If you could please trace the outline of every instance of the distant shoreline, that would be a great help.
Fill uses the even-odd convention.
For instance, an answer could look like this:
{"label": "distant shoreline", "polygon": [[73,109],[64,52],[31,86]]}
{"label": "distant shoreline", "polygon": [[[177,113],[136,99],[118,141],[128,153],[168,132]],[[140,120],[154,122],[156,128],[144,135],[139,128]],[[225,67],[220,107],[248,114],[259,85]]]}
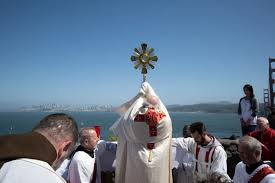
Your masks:
{"label": "distant shoreline", "polygon": [[[0,113],[116,113],[118,112],[112,111],[66,111],[58,110],[56,111],[0,111]],[[193,112],[187,111],[170,111],[168,110],[169,113],[173,113],[175,114],[179,113],[194,114],[225,114],[238,114],[235,112],[214,112],[198,111],[191,111]]]}
{"label": "distant shoreline", "polygon": [[[49,113],[62,112],[110,112],[115,112],[116,107],[115,107],[111,105],[89,105],[78,107],[76,107],[68,105],[59,105],[52,103],[54,104],[38,105],[27,107],[28,106],[17,108],[19,109],[4,109],[0,112],[45,112]],[[166,107],[169,112],[174,112],[195,113],[212,113],[216,114],[221,113],[237,113],[238,105],[239,104],[233,103],[228,103],[223,102],[219,103],[207,103],[188,105],[167,105]],[[264,111],[264,104],[259,104],[260,111]]]}

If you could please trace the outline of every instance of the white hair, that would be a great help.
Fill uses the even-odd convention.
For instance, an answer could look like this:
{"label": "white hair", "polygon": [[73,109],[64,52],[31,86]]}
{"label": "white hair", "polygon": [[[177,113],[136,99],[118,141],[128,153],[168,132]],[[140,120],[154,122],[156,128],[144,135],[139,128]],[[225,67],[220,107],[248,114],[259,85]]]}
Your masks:
{"label": "white hair", "polygon": [[259,122],[265,124],[269,124],[269,120],[268,122],[267,118],[263,117],[259,117],[258,119],[257,117],[257,122]]}
{"label": "white hair", "polygon": [[239,140],[239,144],[245,147],[245,149],[246,147],[248,151],[246,152],[256,153],[254,152],[259,152],[261,155],[262,150],[261,143],[256,139],[252,137],[248,136],[243,136],[245,137],[241,137]]}
{"label": "white hair", "polygon": [[226,174],[224,174],[220,172],[212,172],[208,177],[206,183],[232,183],[232,181],[228,175]]}

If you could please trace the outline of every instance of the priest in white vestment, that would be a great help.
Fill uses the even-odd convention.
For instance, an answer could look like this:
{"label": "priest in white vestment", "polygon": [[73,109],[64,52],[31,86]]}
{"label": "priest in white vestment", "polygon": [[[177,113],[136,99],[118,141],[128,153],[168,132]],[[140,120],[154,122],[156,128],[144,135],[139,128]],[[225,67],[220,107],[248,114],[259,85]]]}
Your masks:
{"label": "priest in white vestment", "polygon": [[239,141],[239,145],[238,149],[240,157],[242,161],[238,163],[235,169],[235,173],[233,179],[234,183],[275,183],[275,173],[273,169],[265,162],[264,163],[261,159],[261,152],[262,154],[261,144],[258,140],[252,137],[248,136],[243,136]]}
{"label": "priest in white vestment", "polygon": [[218,172],[228,177],[227,172],[227,155],[223,147],[217,139],[213,136],[207,133],[206,129],[203,123],[197,122],[190,125],[190,130],[193,138],[178,138],[173,141],[173,147],[180,147],[184,150],[194,154],[194,161],[193,176],[194,182],[202,182],[206,181],[211,174],[215,172]]}
{"label": "priest in white vestment", "polygon": [[143,82],[139,93],[131,100],[121,106],[118,110],[121,116],[111,128],[116,136],[118,134],[118,143],[116,155],[116,172],[115,183],[168,183],[172,182],[171,163],[171,147],[172,129],[171,120],[167,110],[148,82]]}
{"label": "priest in white vestment", "polygon": [[[171,148],[175,151],[174,154],[174,166],[176,173],[174,178],[176,181],[176,183],[192,183],[193,181],[193,171],[195,162],[193,153],[188,152],[186,148],[182,148],[180,145],[176,145],[178,146]],[[176,144],[179,142],[184,140],[183,136],[179,138],[173,138],[172,140],[172,144]]]}

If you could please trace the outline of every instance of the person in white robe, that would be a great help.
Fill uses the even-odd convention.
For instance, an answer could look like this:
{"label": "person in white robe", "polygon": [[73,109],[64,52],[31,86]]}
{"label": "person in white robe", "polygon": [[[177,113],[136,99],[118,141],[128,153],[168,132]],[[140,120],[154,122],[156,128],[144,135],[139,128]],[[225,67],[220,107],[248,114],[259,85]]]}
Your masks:
{"label": "person in white robe", "polygon": [[100,140],[97,144],[95,151],[95,156],[97,167],[97,175],[96,182],[99,183],[104,183],[104,180],[101,180],[101,176],[102,172],[107,172],[107,171],[111,172],[115,170],[114,163],[116,154],[117,142],[113,142],[102,140]]}
{"label": "person in white robe", "polygon": [[[181,146],[172,147],[173,157],[174,160],[173,165],[173,181],[177,183],[192,183],[193,181],[194,157],[194,154],[189,152],[185,149],[181,148]],[[186,125],[183,127],[182,134],[182,135],[184,138],[191,137],[190,129],[190,125]],[[181,141],[181,139],[179,138],[173,138],[172,141]]]}
{"label": "person in white robe", "polygon": [[245,136],[241,138],[240,137],[238,149],[240,158],[242,161],[238,163],[235,169],[235,173],[233,179],[234,183],[275,183],[275,173],[273,169],[265,162],[264,163],[261,159],[261,154],[262,150],[261,147],[261,143],[256,139],[252,137],[248,136]]}
{"label": "person in white robe", "polygon": [[205,127],[203,123],[197,122],[190,125],[190,130],[193,138],[179,138],[173,141],[173,147],[180,147],[184,150],[188,152],[193,153],[195,158],[194,159],[195,162],[193,170],[193,182],[202,182],[206,181],[209,176],[214,172],[219,172],[227,176],[227,155],[223,147],[220,143],[215,137],[208,134]]}
{"label": "person in white robe", "polygon": [[[83,162],[78,164],[79,167],[81,163],[83,167],[85,170],[85,167],[90,167],[90,164],[94,164],[96,161],[97,171],[96,183],[101,183],[101,175],[102,171],[114,171],[115,166],[113,166],[115,158],[117,142],[111,142],[103,140],[99,140],[97,143],[96,147],[93,154],[94,158],[89,157],[91,156],[86,157],[87,155],[88,154],[78,153],[76,154],[80,154],[75,157],[73,156],[76,162]],[[62,177],[69,182],[69,177],[68,172],[70,164],[72,159],[65,159],[60,166],[56,171],[57,174]],[[94,168],[92,168],[87,171],[91,172],[88,174],[91,174],[92,169]],[[84,165],[87,164],[89,165]]]}
{"label": "person in white robe", "polygon": [[63,177],[64,180],[68,181],[68,170],[70,162],[71,159],[68,159],[68,158],[64,160],[58,168],[57,168],[55,172],[60,176]]}
{"label": "person in white robe", "polygon": [[[43,161],[39,160],[24,158],[20,159],[14,160],[4,164],[5,165],[1,168],[0,177],[0,182],[3,183],[28,183],[32,182],[47,183],[51,182],[54,183],[66,183],[66,181],[61,177],[57,174],[56,174],[54,170],[50,165]],[[31,176],[30,174],[31,171]]]}
{"label": "person in white robe", "polygon": [[75,151],[69,164],[68,171],[68,178],[70,183],[85,183],[96,182],[96,168],[94,152],[96,145],[99,140],[99,139],[96,132],[94,128],[83,128],[80,132],[80,144]]}
{"label": "person in white robe", "polygon": [[[187,151],[187,149],[180,148],[182,147],[180,146],[175,146],[177,147],[172,147],[174,157],[173,168],[175,168],[174,173],[175,171],[174,179],[176,182],[177,183],[191,183],[193,182],[193,178],[194,160],[194,154]],[[178,140],[179,141],[183,141],[183,140],[182,136],[181,138],[173,138],[172,140],[172,144],[176,144]]]}
{"label": "person in white robe", "polygon": [[121,116],[110,129],[118,136],[118,141],[116,157],[116,161],[115,182],[118,183],[168,183],[172,182],[171,151],[171,147],[172,129],[171,120],[167,110],[148,82],[143,82],[138,95],[128,102],[122,105],[118,110],[118,111]]}
{"label": "person in white robe", "polygon": [[0,169],[0,182],[3,183],[66,183],[66,181],[54,171],[54,168],[58,167],[60,163],[72,150],[77,140],[78,135],[77,132],[77,124],[73,118],[63,113],[58,113],[54,114],[51,114],[42,119],[37,126],[35,126],[31,133],[16,135],[11,135],[4,137],[0,137],[0,160],[7,160]]}

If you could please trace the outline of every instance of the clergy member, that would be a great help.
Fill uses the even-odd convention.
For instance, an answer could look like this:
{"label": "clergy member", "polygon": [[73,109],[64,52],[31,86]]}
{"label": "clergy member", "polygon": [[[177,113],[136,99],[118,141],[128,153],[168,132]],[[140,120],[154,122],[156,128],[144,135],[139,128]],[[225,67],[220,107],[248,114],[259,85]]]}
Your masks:
{"label": "clergy member", "polygon": [[275,173],[273,169],[267,164],[261,160],[261,156],[262,150],[261,143],[256,139],[252,137],[248,136],[243,136],[239,141],[239,145],[238,149],[240,158],[242,161],[238,163],[235,169],[235,173],[233,179],[234,182],[239,183],[270,183],[275,182]]}
{"label": "clergy member", "polygon": [[111,128],[116,135],[118,135],[118,143],[116,157],[116,173],[115,182],[118,183],[141,183],[139,182],[148,183],[168,183],[172,182],[171,166],[171,162],[170,158],[171,154],[171,145],[172,129],[171,120],[167,110],[148,82],[143,82],[139,93],[130,101],[121,106],[118,111],[121,116]]}
{"label": "clergy member", "polygon": [[195,159],[195,163],[193,173],[194,182],[202,182],[206,181],[211,174],[215,172],[218,172],[228,177],[227,172],[227,155],[223,147],[217,139],[213,136],[207,133],[205,125],[201,122],[196,122],[190,125],[190,131],[193,138],[181,138],[176,141],[173,141],[173,146],[182,148],[194,154]]}

